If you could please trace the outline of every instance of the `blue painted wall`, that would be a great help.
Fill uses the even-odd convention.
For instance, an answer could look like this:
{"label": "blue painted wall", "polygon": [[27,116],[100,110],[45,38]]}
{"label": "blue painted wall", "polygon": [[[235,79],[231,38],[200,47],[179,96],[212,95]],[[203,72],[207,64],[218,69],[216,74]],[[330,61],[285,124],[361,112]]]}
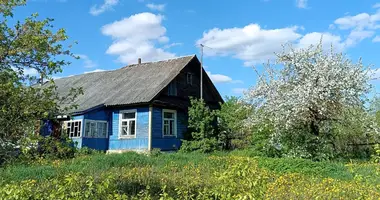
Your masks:
{"label": "blue painted wall", "polygon": [[[89,112],[84,115],[74,116],[73,120],[83,119],[82,128],[82,138],[73,138],[74,142],[76,142],[78,148],[87,147],[99,150],[148,150],[149,128],[149,107],[132,107],[130,108],[126,107],[118,109],[108,110],[101,109]],[[187,114],[182,111],[177,111],[177,137],[163,137],[162,132],[162,108],[157,107],[153,107],[152,112],[152,148],[158,148],[162,150],[176,150],[180,148],[182,136],[187,130]],[[131,110],[133,109],[137,109],[136,134],[136,138],[119,138],[119,114],[121,110]],[[83,138],[84,133],[85,121],[86,119],[93,120],[99,120],[108,121],[108,138]]]}
{"label": "blue painted wall", "polygon": [[181,111],[177,111],[177,137],[169,137],[167,136],[163,137],[162,130],[162,108],[155,107],[153,108],[152,117],[152,148],[158,148],[165,151],[166,150],[176,150],[180,148],[181,142],[182,137],[183,139],[183,135],[187,130],[187,126],[185,122],[187,121],[187,114]]}
{"label": "blue painted wall", "polygon": [[[111,134],[109,138],[109,150],[148,150],[148,144],[149,122],[149,107],[136,108],[130,107],[129,108],[125,108],[114,110],[112,112],[112,126],[111,124],[112,129]],[[119,112],[122,110],[131,110],[133,109],[137,109],[136,130],[136,138],[119,138]]]}
{"label": "blue painted wall", "polygon": [[89,112],[84,115],[84,117],[85,119],[98,120],[108,121],[111,117],[110,115],[110,111],[106,110],[103,107],[102,109],[94,110]]}
{"label": "blue painted wall", "polygon": [[[111,112],[103,108],[100,109],[94,110],[89,112],[84,115],[84,119],[86,119],[82,122],[85,123],[85,120],[96,120],[107,121],[108,123],[108,137],[106,138],[85,138],[83,133],[82,142],[82,147],[86,147],[98,150],[104,151],[108,149],[109,137],[110,132],[111,134],[111,125],[110,121],[111,117]],[[85,124],[82,126],[85,127]]]}
{"label": "blue painted wall", "polygon": [[108,138],[82,138],[82,147],[87,147],[93,149],[104,151],[106,151],[108,148]]}

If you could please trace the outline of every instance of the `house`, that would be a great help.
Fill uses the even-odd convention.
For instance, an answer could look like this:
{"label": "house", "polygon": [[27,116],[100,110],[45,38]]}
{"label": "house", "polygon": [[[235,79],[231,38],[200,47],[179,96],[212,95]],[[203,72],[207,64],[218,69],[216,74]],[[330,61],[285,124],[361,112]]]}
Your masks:
{"label": "house", "polygon": [[[117,152],[129,150],[145,151],[157,148],[164,150],[173,150],[178,149],[187,130],[187,111],[190,104],[189,96],[200,98],[200,63],[196,56],[192,55],[163,61],[142,63],[140,58],[138,63],[110,71],[96,72],[68,77],[55,80],[60,95],[68,94],[71,88],[82,88],[84,93],[77,98],[74,103],[79,107],[66,114],[58,117],[65,133],[75,141],[78,148],[85,147],[112,152]],[[205,71],[202,68],[203,76],[203,98],[210,108],[217,108],[223,100]]]}

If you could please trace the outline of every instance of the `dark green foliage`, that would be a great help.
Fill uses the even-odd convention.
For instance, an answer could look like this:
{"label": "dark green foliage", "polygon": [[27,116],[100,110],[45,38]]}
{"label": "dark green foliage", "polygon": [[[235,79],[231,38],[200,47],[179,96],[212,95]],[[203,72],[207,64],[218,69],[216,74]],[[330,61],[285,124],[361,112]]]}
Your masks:
{"label": "dark green foliage", "polygon": [[162,154],[161,149],[157,148],[153,148],[150,152],[150,156],[156,157]]}
{"label": "dark green foliage", "polygon": [[[43,159],[67,159],[72,158],[76,155],[77,150],[73,141],[69,138],[61,138],[49,137],[35,136],[29,138],[25,141],[21,147],[21,155],[19,156],[19,160],[29,162],[34,160]],[[83,152],[88,150],[84,149],[80,151]]]}
{"label": "dark green foliage", "polygon": [[[63,60],[66,58],[77,58],[69,51],[71,45],[65,46],[68,38],[64,29],[55,29],[52,24],[53,20],[48,18],[43,20],[38,20],[38,14],[34,14],[22,21],[16,21],[11,23],[15,6],[24,5],[26,1],[20,0],[8,0],[4,1],[0,1],[0,11],[3,16],[0,20],[0,129],[0,146],[10,143],[16,146],[20,145],[20,140],[31,134],[38,132],[39,119],[52,119],[58,114],[70,108],[75,105],[69,105],[61,108],[62,102],[70,103],[77,95],[81,93],[81,89],[74,89],[64,97],[59,97],[54,84],[53,75],[62,71],[62,67],[69,65],[69,61]],[[14,150],[10,152],[0,152],[0,154],[12,153]],[[41,86],[45,81],[49,81],[49,83]],[[27,71],[34,71],[34,74],[27,73]]]}
{"label": "dark green foliage", "polygon": [[206,104],[203,99],[197,100],[199,99],[190,98],[191,103],[191,107],[189,108],[188,115],[189,115],[188,122],[188,126],[193,132],[191,133],[192,137],[192,139],[196,140],[200,140],[204,138],[211,138],[216,136],[215,125],[216,116],[216,112],[210,109]]}
{"label": "dark green foliage", "polygon": [[198,151],[206,153],[212,152],[219,149],[219,144],[217,139],[218,137],[216,129],[216,118],[217,116],[216,111],[211,110],[205,103],[203,99],[199,100],[191,98],[191,107],[189,107],[188,116],[189,114],[188,123],[188,127],[191,132],[191,138],[187,140],[182,140],[182,143],[180,151],[185,152]]}
{"label": "dark green foliage", "polygon": [[218,138],[221,144],[221,149],[229,150],[239,148],[247,148],[250,144],[250,140],[251,134],[250,127],[248,127],[246,121],[252,113],[252,106],[248,105],[241,101],[236,97],[226,97],[225,103],[221,104],[221,109],[217,111],[218,123],[218,132],[219,130]]}
{"label": "dark green foliage", "polygon": [[214,138],[203,138],[205,139],[189,141],[183,140],[182,143],[180,150],[180,152],[193,152],[210,153],[219,150],[219,145],[218,141]]}

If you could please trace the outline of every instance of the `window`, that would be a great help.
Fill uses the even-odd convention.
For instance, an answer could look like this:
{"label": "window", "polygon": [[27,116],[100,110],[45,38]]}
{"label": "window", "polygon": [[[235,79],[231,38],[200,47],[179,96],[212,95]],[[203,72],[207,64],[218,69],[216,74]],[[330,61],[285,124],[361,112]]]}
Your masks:
{"label": "window", "polygon": [[176,136],[176,111],[174,110],[163,110],[163,136]]}
{"label": "window", "polygon": [[85,132],[84,136],[90,138],[105,138],[108,136],[107,131],[107,127],[108,123],[105,121],[90,120],[86,120],[85,125]]}
{"label": "window", "polygon": [[192,85],[193,83],[193,74],[191,73],[187,73],[187,84]]}
{"label": "window", "polygon": [[177,95],[177,91],[176,84],[175,80],[171,82],[168,86],[168,96],[175,96]]}
{"label": "window", "polygon": [[81,137],[81,130],[82,120],[73,120],[71,121],[65,121],[64,124],[63,130],[65,130],[68,136],[68,137],[72,138]]}
{"label": "window", "polygon": [[128,111],[121,111],[120,114],[120,126],[119,137],[121,138],[125,137],[123,138],[135,137],[136,133],[136,110],[130,110]]}

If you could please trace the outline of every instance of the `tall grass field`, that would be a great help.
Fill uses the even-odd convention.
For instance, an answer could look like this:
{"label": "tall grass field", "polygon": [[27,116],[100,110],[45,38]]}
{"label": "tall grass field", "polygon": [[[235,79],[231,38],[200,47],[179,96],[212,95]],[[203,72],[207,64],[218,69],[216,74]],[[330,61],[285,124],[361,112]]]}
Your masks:
{"label": "tall grass field", "polygon": [[380,165],[363,162],[359,163],[323,162],[314,162],[309,160],[284,158],[267,158],[250,156],[248,151],[235,151],[230,153],[220,153],[209,154],[191,153],[187,154],[177,153],[169,153],[150,156],[131,152],[120,154],[112,154],[108,155],[99,153],[91,155],[77,157],[69,160],[42,160],[30,163],[8,165],[0,169],[0,199],[380,199]]}

